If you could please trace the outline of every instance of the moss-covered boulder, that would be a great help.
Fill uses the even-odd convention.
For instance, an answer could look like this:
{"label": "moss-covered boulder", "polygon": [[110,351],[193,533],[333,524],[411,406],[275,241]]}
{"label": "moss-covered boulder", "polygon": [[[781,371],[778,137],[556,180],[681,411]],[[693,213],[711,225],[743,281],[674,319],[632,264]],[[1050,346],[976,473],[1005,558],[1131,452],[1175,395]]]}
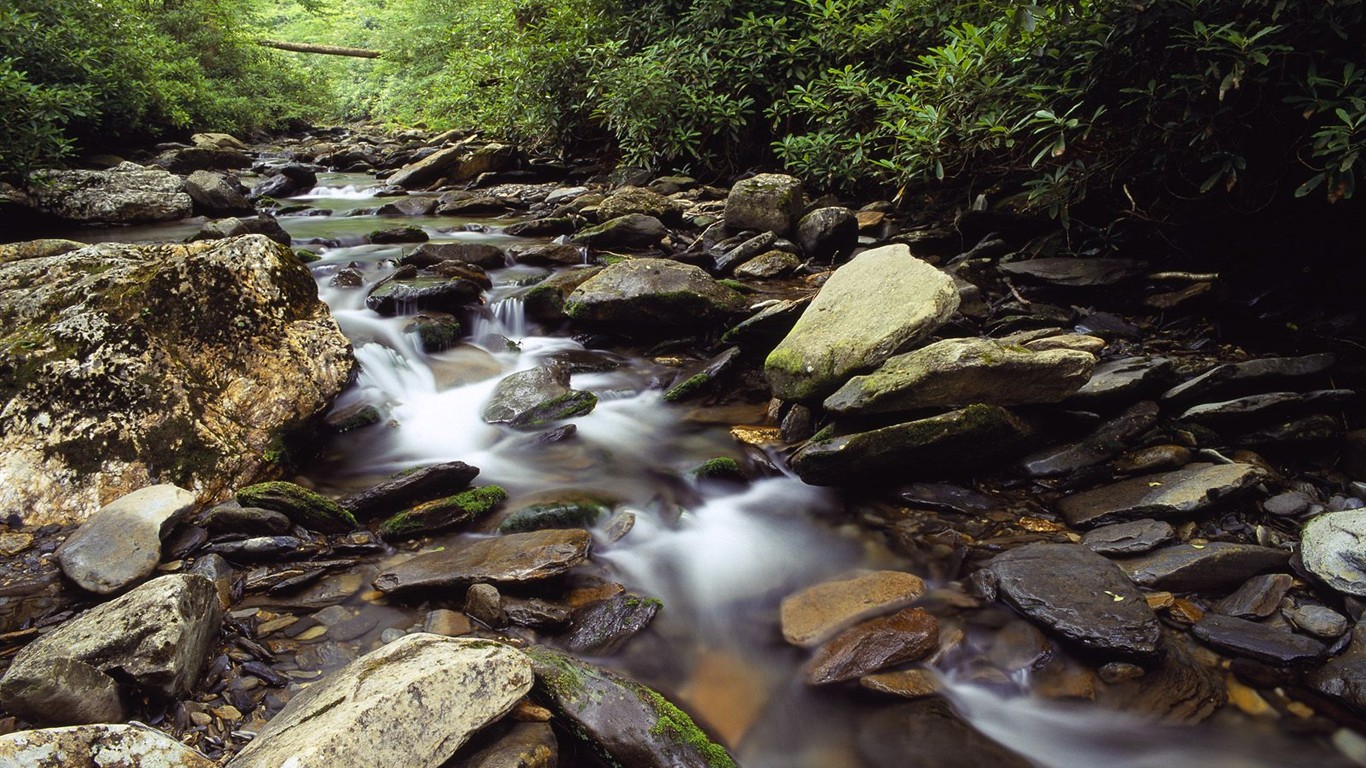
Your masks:
{"label": "moss-covered boulder", "polygon": [[129,161],[105,171],[83,170],[44,170],[34,172],[28,179],[29,202],[42,213],[65,220],[85,224],[109,223],[120,224],[179,220],[192,215],[193,199],[185,192],[183,179],[162,169],[141,166]]}
{"label": "moss-covered boulder", "polygon": [[657,245],[668,236],[668,230],[657,218],[639,213],[633,213],[617,217],[580,231],[571,238],[572,242],[598,248],[646,249]]}
{"label": "moss-covered boulder", "polygon": [[794,177],[780,174],[761,174],[735,183],[728,195],[724,211],[725,228],[733,232],[748,230],[768,231],[784,236],[791,231],[805,204],[805,197],[802,183]]}
{"label": "moss-covered boulder", "polygon": [[402,538],[455,526],[487,515],[507,498],[506,492],[499,486],[491,485],[472,489],[450,496],[422,503],[398,513],[386,520],[379,528],[379,533],[386,539]]}
{"label": "moss-covered boulder", "polygon": [[714,741],[684,712],[659,693],[623,675],[582,661],[561,652],[538,646],[525,651],[532,661],[536,679],[532,695],[547,705],[566,722],[569,731],[579,736],[610,765],[620,768],[734,768],[738,765],[724,747]]}
{"label": "moss-covered boulder", "polygon": [[569,296],[564,306],[565,313],[573,320],[626,335],[675,337],[695,334],[715,328],[745,309],[748,304],[738,292],[715,281],[700,268],[663,259],[631,259],[608,266],[600,273],[578,286]]}
{"label": "moss-covered boulder", "polygon": [[602,267],[593,266],[558,271],[534,286],[523,297],[526,314],[531,318],[543,321],[561,321],[569,318],[564,310],[565,302],[575,289],[602,271]]}
{"label": "moss-covered boulder", "polygon": [[204,504],[280,471],[272,461],[284,436],[319,419],[349,380],[354,364],[349,344],[320,300],[312,276],[288,249],[261,236],[177,245],[106,244],[0,263],[0,510],[21,515],[30,524],[82,520],[105,503],[147,485],[169,482],[191,491]]}
{"label": "moss-covered boulder", "polygon": [[504,423],[517,428],[538,428],[554,421],[588,414],[596,407],[597,397],[591,393],[569,389],[569,371],[562,366],[550,365],[511,374],[498,383],[483,410],[482,419],[489,423]]}
{"label": "moss-covered boulder", "polygon": [[683,209],[683,205],[651,189],[639,187],[624,187],[607,196],[597,207],[597,218],[601,223],[630,214],[643,214],[662,221],[675,220],[679,218]]}
{"label": "moss-covered boulder", "polygon": [[554,528],[568,528],[589,526],[611,512],[613,504],[611,500],[583,493],[556,494],[554,499],[540,499],[529,501],[510,511],[498,525],[499,533],[513,533]]}
{"label": "moss-covered boulder", "polygon": [[284,513],[294,523],[310,530],[328,533],[346,532],[354,529],[358,525],[353,515],[334,501],[304,487],[285,481],[270,481],[238,489],[235,499],[244,507],[254,507]]}

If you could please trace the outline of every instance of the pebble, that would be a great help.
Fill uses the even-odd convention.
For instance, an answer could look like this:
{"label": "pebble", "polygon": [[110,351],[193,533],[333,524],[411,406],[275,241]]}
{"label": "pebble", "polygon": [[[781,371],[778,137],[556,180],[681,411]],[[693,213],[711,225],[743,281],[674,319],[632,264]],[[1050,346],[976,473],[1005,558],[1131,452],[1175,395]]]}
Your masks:
{"label": "pebble", "polygon": [[1332,609],[1317,605],[1303,605],[1283,612],[1287,621],[1297,628],[1306,633],[1325,640],[1333,640],[1342,636],[1350,626],[1348,619]]}

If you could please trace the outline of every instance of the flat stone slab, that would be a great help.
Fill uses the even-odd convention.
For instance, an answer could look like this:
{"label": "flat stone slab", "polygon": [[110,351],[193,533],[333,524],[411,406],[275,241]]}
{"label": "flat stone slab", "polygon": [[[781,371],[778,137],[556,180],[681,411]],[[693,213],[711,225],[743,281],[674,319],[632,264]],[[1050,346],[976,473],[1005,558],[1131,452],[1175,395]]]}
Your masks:
{"label": "flat stone slab", "polygon": [[1326,647],[1319,641],[1275,627],[1229,616],[1210,614],[1201,619],[1192,626],[1192,635],[1216,649],[1237,655],[1249,657],[1272,664],[1290,664],[1317,660],[1326,653]]}
{"label": "flat stone slab", "polygon": [[1031,260],[1001,263],[997,268],[1008,275],[1030,279],[1037,282],[1060,287],[1104,287],[1116,285],[1144,274],[1149,266],[1144,261],[1114,258],[1040,258]]}
{"label": "flat stone slab", "polygon": [[478,730],[502,717],[530,691],[534,679],[529,659],[511,646],[487,640],[471,640],[415,632],[379,648],[299,692],[258,734],[256,738],[227,765],[231,768],[330,768],[349,765],[383,768],[440,767]]}
{"label": "flat stone slab", "polygon": [[117,724],[98,724],[16,732],[0,736],[0,764],[9,768],[166,768],[214,768],[215,762],[164,734],[151,728]]}
{"label": "flat stone slab", "polygon": [[994,583],[999,595],[1029,619],[1050,631],[1091,650],[1137,657],[1149,657],[1156,654],[1161,631],[1158,619],[1142,595],[1119,567],[1106,558],[1076,544],[1032,543],[996,556],[986,567],[987,577]]}
{"label": "flat stone slab", "polygon": [[788,643],[801,647],[814,647],[849,626],[868,617],[905,607],[925,592],[925,582],[915,575],[898,571],[877,571],[848,578],[824,582],[806,588],[783,599],[780,609],[782,635]]}
{"label": "flat stone slab", "polygon": [[1248,620],[1263,619],[1280,610],[1282,600],[1295,581],[1289,573],[1272,573],[1252,577],[1234,592],[1218,602],[1215,606],[1215,612],[1225,615]]}
{"label": "flat stone slab", "polygon": [[1164,521],[1146,519],[1124,523],[1112,524],[1087,531],[1081,538],[1081,545],[1101,555],[1129,555],[1147,552],[1175,539],[1175,532],[1172,526]]}
{"label": "flat stone slab", "polygon": [[1021,462],[1023,468],[1030,477],[1052,477],[1066,475],[1111,459],[1127,448],[1131,442],[1148,431],[1156,422],[1159,409],[1152,401],[1140,401],[1116,417],[1100,425],[1097,429],[1077,443],[1043,449],[1026,456]]}
{"label": "flat stone slab", "polygon": [[1272,381],[1291,380],[1314,375],[1328,370],[1336,360],[1332,354],[1320,353],[1291,358],[1265,358],[1219,365],[1169,390],[1162,395],[1162,400],[1180,403],[1197,401],[1230,385]]}
{"label": "flat stone slab", "polygon": [[1366,508],[1317,515],[1306,524],[1301,533],[1300,558],[1303,566],[1335,591],[1366,598]]}
{"label": "flat stone slab", "polygon": [[1250,464],[1202,464],[1189,466],[1179,470],[1134,478],[1064,498],[1058,503],[1058,509],[1071,526],[1085,527],[1149,517],[1164,518],[1194,514],[1249,489],[1263,478],[1261,471]]}
{"label": "flat stone slab", "polygon": [[58,562],[64,574],[84,590],[102,595],[113,594],[141,580],[153,572],[161,558],[161,538],[196,504],[195,494],[170,484],[147,487],[121,497],[100,509],[75,531],[56,552]]}
{"label": "flat stone slab", "polygon": [[1287,568],[1289,552],[1272,548],[1223,542],[1211,542],[1206,544],[1181,544],[1163,548],[1140,556],[1121,560],[1117,563],[1137,585],[1178,592],[1205,590],[1219,590],[1239,585],[1253,576],[1265,572]]}
{"label": "flat stone slab", "polygon": [[1351,401],[1357,395],[1353,390],[1333,389],[1303,393],[1289,392],[1277,392],[1257,394],[1225,401],[1200,404],[1188,409],[1178,418],[1215,427],[1225,424],[1243,422],[1253,419],[1269,419],[1304,412],[1309,409],[1328,407],[1332,408]]}
{"label": "flat stone slab", "polygon": [[533,532],[464,540],[448,545],[444,550],[418,555],[378,575],[374,581],[376,589],[389,593],[414,589],[452,586],[475,583],[520,583],[539,580],[562,574],[587,559],[591,540],[589,533],[581,529],[548,529]]}
{"label": "flat stone slab", "polygon": [[956,285],[949,275],[912,256],[908,246],[896,244],[867,251],[835,270],[793,328],[765,360],[765,373],[776,397],[786,400],[811,401],[826,397],[844,384],[850,376],[871,370],[886,359],[915,345],[949,320],[960,304]]}
{"label": "flat stone slab", "polygon": [[1095,366],[1089,379],[1073,396],[1071,400],[1086,403],[1111,401],[1140,394],[1145,390],[1155,390],[1171,380],[1173,363],[1169,358],[1128,357],[1102,362]]}
{"label": "flat stone slab", "polygon": [[849,680],[898,664],[917,660],[929,654],[938,644],[938,621],[934,616],[919,608],[909,608],[889,616],[865,621],[845,630],[819,648],[804,670],[808,684],[820,685]]}
{"label": "flat stone slab", "polygon": [[431,465],[397,475],[365,490],[357,492],[340,500],[340,506],[350,510],[357,518],[366,519],[382,514],[396,512],[416,503],[451,494],[466,488],[478,475],[480,470],[459,461]]}

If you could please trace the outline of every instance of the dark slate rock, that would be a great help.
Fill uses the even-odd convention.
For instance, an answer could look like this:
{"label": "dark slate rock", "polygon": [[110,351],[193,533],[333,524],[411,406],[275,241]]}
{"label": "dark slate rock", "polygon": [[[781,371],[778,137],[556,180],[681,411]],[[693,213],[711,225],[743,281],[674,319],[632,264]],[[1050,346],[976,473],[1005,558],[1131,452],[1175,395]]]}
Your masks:
{"label": "dark slate rock", "polygon": [[841,632],[818,648],[805,669],[805,679],[809,684],[820,685],[853,679],[895,665],[920,659],[932,652],[938,645],[939,627],[937,618],[922,609],[909,607],[892,615],[862,622]]}
{"label": "dark slate rock", "polygon": [[1067,497],[1059,502],[1058,509],[1071,525],[1085,527],[1147,517],[1165,518],[1194,514],[1249,490],[1264,478],[1259,468],[1245,464],[1198,464],[1171,472],[1142,476]]}
{"label": "dark slate rock", "polygon": [[220,542],[211,545],[207,551],[238,561],[257,560],[271,560],[299,555],[305,543],[303,539],[293,536],[259,536],[241,540]]}
{"label": "dark slate rock", "polygon": [[431,267],[446,261],[455,261],[491,269],[501,268],[507,266],[507,259],[503,250],[488,243],[434,243],[428,242],[421,245],[399,260],[399,264],[426,268]]}
{"label": "dark slate rock", "polygon": [[757,312],[726,331],[722,338],[723,343],[736,344],[745,347],[768,350],[789,333],[810,302],[809,297],[797,300],[778,300],[764,306]]}
{"label": "dark slate rock", "polygon": [[582,230],[571,238],[572,242],[597,248],[645,249],[657,245],[668,236],[668,231],[658,219],[644,214],[634,213],[614,218],[596,226]]}
{"label": "dark slate rock", "polygon": [[516,245],[509,248],[508,255],[514,263],[535,266],[553,267],[581,265],[585,263],[585,249],[580,245],[549,243],[540,243],[528,245]]}
{"label": "dark slate rock", "polygon": [[348,508],[358,519],[369,519],[385,513],[397,511],[418,502],[454,493],[467,487],[479,474],[479,469],[458,461],[454,461],[407,470],[365,490],[350,495],[340,500],[341,506]]}
{"label": "dark slate rock", "polygon": [[1239,434],[1229,440],[1230,444],[1255,448],[1268,448],[1297,446],[1311,444],[1324,444],[1335,443],[1341,440],[1344,434],[1344,426],[1337,417],[1327,414],[1315,414],[1293,419]]}
{"label": "dark slate rock", "polygon": [[394,216],[415,217],[431,215],[437,206],[437,201],[429,197],[405,197],[384,204],[378,208],[375,215],[384,216]]}
{"label": "dark slate rock", "polygon": [[1284,617],[1295,627],[1307,634],[1326,640],[1334,640],[1340,637],[1351,627],[1346,617],[1328,607],[1317,605],[1302,605],[1282,612]]}
{"label": "dark slate rock", "polygon": [[1237,618],[1210,613],[1193,625],[1192,634],[1205,643],[1221,651],[1252,658],[1272,664],[1290,664],[1317,660],[1325,654],[1327,648],[1319,641],[1278,628]]}
{"label": "dark slate rock", "polygon": [[506,234],[521,237],[552,237],[573,233],[576,228],[576,222],[574,218],[566,217],[552,217],[531,220],[511,225],[504,230]]}
{"label": "dark slate rock", "polygon": [[252,188],[249,197],[254,200],[266,197],[277,199],[287,198],[311,190],[317,183],[316,173],[303,165],[288,165],[281,168],[274,174]]}
{"label": "dark slate rock", "polygon": [[1279,517],[1297,517],[1307,512],[1314,503],[1314,499],[1302,491],[1287,491],[1268,498],[1262,504],[1262,508],[1269,514]]}
{"label": "dark slate rock", "polygon": [[358,403],[333,411],[324,418],[324,422],[328,429],[337,434],[342,434],[376,424],[380,423],[382,416],[378,408],[368,403]]}
{"label": "dark slate rock", "polygon": [[853,210],[841,207],[824,207],[812,211],[801,218],[797,226],[797,241],[806,257],[822,261],[829,261],[851,253],[858,243],[858,222]]}
{"label": "dark slate rock", "polygon": [[621,593],[604,600],[588,604],[574,611],[572,615],[572,628],[564,640],[564,647],[570,652],[589,655],[608,655],[619,649],[623,644],[646,628],[663,605],[658,600],[627,593]]}
{"label": "dark slate rock", "polygon": [[1131,357],[1102,362],[1094,368],[1090,379],[1069,400],[1081,404],[1104,403],[1142,395],[1166,385],[1172,376],[1173,364],[1169,358]]}
{"label": "dark slate rock", "polygon": [[1294,579],[1290,574],[1277,573],[1256,576],[1248,580],[1237,590],[1220,601],[1214,608],[1216,613],[1248,620],[1267,618],[1280,609],[1282,599],[1293,584]]}
{"label": "dark slate rock", "polygon": [[1025,278],[1048,285],[1064,287],[1098,287],[1113,286],[1142,275],[1147,271],[1148,264],[1142,261],[1113,258],[1043,258],[1024,261],[1000,263],[997,268],[1008,275]]}
{"label": "dark slate rock", "polygon": [[1134,585],[1113,562],[1081,546],[1069,544],[1032,543],[998,555],[986,567],[988,577],[993,580],[1001,597],[1032,621],[1088,649],[1137,657],[1148,657],[1156,654],[1160,631],[1158,619]]}
{"label": "dark slate rock", "polygon": [[1334,355],[1324,353],[1292,358],[1270,358],[1251,360],[1240,363],[1219,365],[1169,390],[1161,396],[1163,400],[1178,403],[1195,402],[1223,389],[1233,386],[1297,379],[1322,373],[1334,364]]}
{"label": "dark slate rock", "polygon": [[1219,542],[1212,542],[1205,544],[1180,544],[1157,550],[1142,556],[1120,560],[1118,564],[1137,585],[1178,592],[1221,589],[1239,585],[1256,574],[1287,568],[1289,553],[1283,550],[1259,546]]}
{"label": "dark slate rock", "polygon": [[202,519],[202,524],[210,531],[216,533],[236,533],[254,535],[278,535],[287,533],[292,528],[292,523],[288,517],[281,512],[254,507],[244,507],[234,500],[217,505],[208,511]]}
{"label": "dark slate rock", "polygon": [[1138,554],[1149,551],[1174,539],[1175,531],[1168,522],[1149,519],[1144,519],[1135,521],[1104,526],[1087,531],[1081,538],[1081,545],[1099,554],[1110,556]]}
{"label": "dark slate rock", "polygon": [[715,273],[724,275],[735,267],[760,254],[771,248],[778,238],[771,232],[765,232],[746,240],[715,258]]}
{"label": "dark slate rock", "polygon": [[1366,657],[1360,653],[1349,653],[1331,660],[1309,677],[1309,683],[1313,689],[1342,703],[1353,709],[1359,714],[1366,713]]}
{"label": "dark slate rock", "polygon": [[482,287],[473,281],[462,279],[423,278],[410,281],[391,281],[376,288],[365,300],[366,307],[384,316],[391,316],[429,311],[458,313],[466,307],[477,302],[482,294]]}
{"label": "dark slate rock", "polygon": [[401,226],[372,231],[366,237],[367,241],[374,244],[396,244],[420,242],[425,242],[429,239],[429,235],[419,227],[413,226]]}
{"label": "dark slate rock", "polygon": [[437,353],[455,347],[462,339],[462,326],[459,319],[447,313],[435,312],[425,312],[411,317],[403,328],[404,332],[415,335],[418,349],[427,354]]}
{"label": "dark slate rock", "polygon": [[1226,401],[1200,404],[1187,409],[1179,418],[1217,428],[1221,425],[1257,419],[1275,418],[1313,408],[1331,408],[1350,401],[1356,396],[1354,390],[1334,389],[1304,393],[1286,392],[1263,393]]}
{"label": "dark slate rock", "polygon": [[326,533],[341,533],[356,529],[357,523],[352,514],[327,497],[292,483],[281,481],[271,481],[238,489],[235,499],[244,507],[257,507],[282,512],[296,524],[308,529]]}
{"label": "dark slate rock", "polygon": [[498,526],[499,533],[512,533],[553,528],[585,527],[593,524],[601,517],[611,513],[612,504],[610,500],[586,494],[566,494],[548,501],[537,501],[511,510]]}
{"label": "dark slate rock", "polygon": [[732,371],[736,366],[741,354],[740,347],[731,347],[711,359],[685,368],[670,385],[663,395],[665,402],[678,402],[695,397],[710,389],[714,389],[717,381]]}
{"label": "dark slate rock", "polygon": [[549,723],[539,722],[514,722],[489,726],[473,741],[454,756],[447,768],[554,768],[558,762],[559,749],[555,734]]}
{"label": "dark slate rock", "polygon": [[997,510],[1006,504],[1003,500],[969,488],[945,483],[912,483],[900,488],[896,496],[904,503],[911,506],[922,507],[966,514],[977,514]]}
{"label": "dark slate rock", "polygon": [[502,602],[504,613],[510,623],[543,631],[555,631],[563,628],[572,621],[572,612],[568,607],[536,598],[521,598],[504,596]]}
{"label": "dark slate rock", "polygon": [[1021,463],[1030,477],[1051,477],[1070,474],[1077,471],[1111,459],[1127,448],[1135,439],[1148,431],[1157,422],[1158,406],[1150,401],[1143,401],[1132,406],[1121,415],[1103,424],[1081,441],[1075,444],[1042,450],[1025,457]]}
{"label": "dark slate rock", "polygon": [[414,589],[442,587],[483,582],[498,584],[524,583],[558,576],[584,561],[588,554],[591,538],[587,531],[580,529],[548,530],[501,536],[458,540],[449,544],[442,550],[422,554],[398,564],[376,576],[374,586],[382,592],[393,593]]}

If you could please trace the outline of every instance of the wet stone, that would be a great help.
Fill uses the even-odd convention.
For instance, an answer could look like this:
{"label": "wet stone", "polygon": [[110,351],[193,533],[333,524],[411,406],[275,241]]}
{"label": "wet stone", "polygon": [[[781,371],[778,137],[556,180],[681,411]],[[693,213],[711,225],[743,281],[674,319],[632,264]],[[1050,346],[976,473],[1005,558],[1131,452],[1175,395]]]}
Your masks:
{"label": "wet stone", "polygon": [[589,527],[603,516],[611,513],[612,505],[609,500],[585,494],[570,494],[548,501],[539,501],[522,505],[510,511],[498,525],[499,533],[514,533],[553,528]]}
{"label": "wet stone", "polygon": [[1192,465],[1177,471],[1134,478],[1064,498],[1059,502],[1058,509],[1072,526],[1091,527],[1106,523],[1149,517],[1163,518],[1194,514],[1248,490],[1262,480],[1262,473],[1255,466],[1244,464]]}
{"label": "wet stone", "polygon": [[938,691],[938,684],[933,674],[924,670],[912,669],[898,671],[882,672],[863,676],[858,680],[861,686],[870,690],[909,699],[917,699],[935,695]]}
{"label": "wet stone", "polygon": [[1116,401],[1158,390],[1169,381],[1173,367],[1172,361],[1167,358],[1130,357],[1103,362],[1095,366],[1089,380],[1071,397],[1069,402],[1087,403]]}
{"label": "wet stone", "polygon": [[504,597],[502,603],[504,611],[510,623],[543,631],[556,631],[570,624],[572,617],[571,610],[567,607],[537,598],[526,598]]}
{"label": "wet stone", "polygon": [[1164,401],[1182,402],[1194,402],[1235,385],[1291,380],[1319,374],[1329,369],[1335,361],[1332,354],[1314,354],[1295,358],[1268,358],[1251,360],[1239,363],[1219,365],[1169,390],[1161,396]]}
{"label": "wet stone", "polygon": [[1366,510],[1347,510],[1320,515],[1310,520],[1305,526],[1301,535],[1300,559],[1306,569],[1336,591],[1366,598],[1366,557],[1362,553],[1366,543]]}
{"label": "wet stone", "polygon": [[1115,472],[1123,475],[1144,474],[1178,469],[1192,462],[1194,455],[1191,450],[1183,446],[1174,444],[1162,444],[1124,452],[1113,461],[1110,466]]}
{"label": "wet stone", "polygon": [[1355,398],[1353,390],[1336,389],[1305,393],[1283,392],[1264,393],[1226,401],[1200,404],[1188,409],[1178,418],[1218,428],[1225,424],[1245,422],[1249,420],[1271,418],[1315,408],[1332,408]]}
{"label": "wet stone", "polygon": [[457,636],[470,633],[474,628],[467,615],[447,609],[435,609],[428,612],[423,625],[424,632],[446,636]]}
{"label": "wet stone", "polygon": [[1136,584],[1147,587],[1178,592],[1227,588],[1235,586],[1260,573],[1287,568],[1290,552],[1266,547],[1222,542],[1211,542],[1206,544],[1178,544],[1135,557],[1119,560],[1118,564]]}
{"label": "wet stone", "polygon": [[1302,605],[1283,612],[1284,617],[1295,627],[1307,634],[1326,640],[1333,640],[1342,636],[1350,626],[1346,617],[1327,607],[1316,605]]}
{"label": "wet stone", "polygon": [[1148,267],[1146,262],[1135,260],[1112,258],[1041,258],[1023,261],[1001,263],[998,268],[1008,275],[1025,278],[1052,286],[1065,287],[1103,287],[1116,285],[1144,274]]}
{"label": "wet stone", "polygon": [[586,530],[549,530],[484,538],[456,540],[447,545],[445,549],[416,556],[380,573],[373,585],[382,592],[390,593],[422,588],[431,588],[483,582],[502,584],[535,581],[563,574],[586,559],[591,538]]}
{"label": "wet stone", "polygon": [[1319,641],[1278,628],[1227,616],[1211,614],[1197,622],[1192,628],[1192,634],[1205,643],[1221,651],[1241,656],[1245,656],[1273,664],[1287,664],[1317,660],[1325,654],[1326,648]]}
{"label": "wet stone", "polygon": [[918,576],[898,571],[878,571],[844,579],[814,585],[783,599],[780,610],[783,637],[787,642],[800,647],[813,647],[854,623],[871,616],[905,607],[925,592],[925,584]]}
{"label": "wet stone", "polygon": [[479,469],[458,461],[453,461],[414,469],[403,472],[366,490],[355,493],[342,499],[339,503],[361,519],[368,519],[388,511],[397,511],[414,503],[450,494],[463,489],[478,475]]}
{"label": "wet stone", "polygon": [[358,403],[332,412],[325,417],[324,422],[331,431],[337,434],[342,434],[376,424],[383,420],[380,412],[374,405],[367,403]]}
{"label": "wet stone", "polygon": [[1244,583],[1238,590],[1221,600],[1214,608],[1216,613],[1243,619],[1265,619],[1280,609],[1282,600],[1295,580],[1290,574],[1279,573],[1256,576]]}
{"label": "wet stone", "polygon": [[216,533],[238,533],[252,535],[278,535],[287,533],[293,527],[290,519],[281,512],[254,507],[244,507],[235,501],[229,501],[214,507],[205,514],[202,523],[210,531]]}
{"label": "wet stone", "polygon": [[544,366],[512,374],[500,381],[484,407],[482,417],[484,421],[495,424],[504,423],[514,427],[540,427],[552,421],[588,414],[597,404],[597,397],[591,393],[569,389],[569,371],[557,366]]}
{"label": "wet stone", "polygon": [[468,279],[421,278],[413,280],[388,282],[375,289],[365,298],[365,306],[385,317],[431,311],[459,314],[467,306],[477,303],[483,290],[479,284]]}
{"label": "wet stone", "polygon": [[257,507],[282,512],[296,524],[308,529],[326,533],[342,533],[353,530],[358,526],[352,514],[327,497],[292,483],[281,481],[272,481],[238,489],[235,499],[244,507]]}
{"label": "wet stone", "polygon": [[1297,517],[1307,512],[1314,502],[1313,498],[1301,491],[1288,491],[1268,498],[1262,504],[1262,508],[1269,514],[1279,517]]}
{"label": "wet stone", "polygon": [[1093,529],[1082,535],[1081,544],[1096,553],[1109,556],[1138,554],[1149,551],[1174,539],[1175,531],[1168,522],[1148,519],[1109,525]]}
{"label": "wet stone", "polygon": [[714,387],[716,382],[734,369],[741,353],[740,347],[733,347],[710,359],[684,369],[664,393],[663,398],[666,402],[678,402],[695,397]]}
{"label": "wet stone", "polygon": [[63,768],[214,768],[214,761],[156,730],[141,725],[100,724],[25,731],[0,735],[0,764],[10,768],[48,768],[56,766]]}
{"label": "wet stone", "polygon": [[1155,655],[1160,632],[1157,617],[1133,584],[1113,562],[1081,546],[1068,544],[1034,543],[1011,550],[994,558],[985,569],[1003,599],[1031,620],[1071,641],[1095,651],[1141,657]]}
{"label": "wet stone", "polygon": [[1091,434],[1076,444],[1042,450],[1023,458],[1022,464],[1027,474],[1032,477],[1051,477],[1069,474],[1112,458],[1126,448],[1130,443],[1149,430],[1156,422],[1159,407],[1153,402],[1145,401],[1132,406],[1118,417],[1103,424]]}
{"label": "wet stone", "polygon": [[408,508],[385,520],[378,529],[379,534],[389,540],[406,538],[451,527],[477,519],[490,513],[507,498],[506,492],[499,486],[490,485],[471,489],[446,497],[431,500]]}
{"label": "wet stone", "polygon": [[891,616],[869,620],[846,629],[820,647],[805,668],[805,679],[809,684],[818,685],[854,679],[890,666],[923,658],[937,647],[939,635],[938,620],[921,608],[904,609]]}
{"label": "wet stone", "polygon": [[559,751],[556,737],[552,728],[547,722],[516,722],[503,727],[495,728],[493,733],[480,735],[476,740],[481,746],[476,751],[469,748],[477,746],[474,741],[453,758],[447,768],[556,768]]}
{"label": "wet stone", "polygon": [[502,606],[502,597],[497,588],[490,584],[474,584],[467,590],[463,610],[466,615],[490,627],[496,628],[505,626],[507,622]]}
{"label": "wet stone", "polygon": [[629,593],[622,593],[577,609],[572,614],[572,628],[564,640],[564,647],[573,653],[592,655],[606,655],[616,651],[629,640],[648,626],[662,606],[658,600]]}
{"label": "wet stone", "polygon": [[979,732],[955,713],[951,705],[941,698],[933,697],[892,707],[884,707],[859,720],[856,747],[860,766],[872,768],[1027,768],[1033,764]]}

